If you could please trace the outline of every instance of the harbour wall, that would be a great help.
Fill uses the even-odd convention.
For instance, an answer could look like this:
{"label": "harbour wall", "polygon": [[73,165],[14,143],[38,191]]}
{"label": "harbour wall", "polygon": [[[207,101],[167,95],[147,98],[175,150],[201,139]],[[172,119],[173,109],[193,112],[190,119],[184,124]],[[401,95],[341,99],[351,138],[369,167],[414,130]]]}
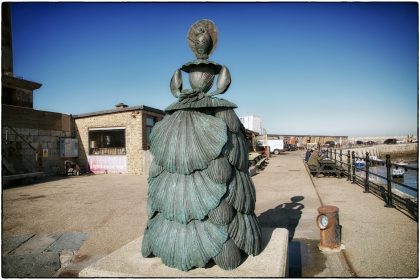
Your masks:
{"label": "harbour wall", "polygon": [[348,148],[342,148],[343,157],[347,155],[347,151],[350,150],[350,154],[353,150],[356,156],[361,157],[365,157],[367,152],[369,152],[369,155],[378,157],[379,158],[384,158],[386,154],[390,154],[392,159],[400,157],[404,157],[407,156],[414,159],[417,158],[418,150],[418,143],[407,143],[403,144],[398,144],[388,145],[384,144],[380,145],[368,146]]}

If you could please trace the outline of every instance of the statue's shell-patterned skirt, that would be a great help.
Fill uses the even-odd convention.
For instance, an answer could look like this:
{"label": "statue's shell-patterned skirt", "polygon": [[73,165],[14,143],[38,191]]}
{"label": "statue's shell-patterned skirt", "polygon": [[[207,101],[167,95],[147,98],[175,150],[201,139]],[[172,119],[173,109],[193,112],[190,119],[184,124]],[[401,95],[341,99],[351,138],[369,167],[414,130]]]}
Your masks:
{"label": "statue's shell-patterned skirt", "polygon": [[254,186],[248,172],[248,147],[243,126],[234,111],[237,105],[225,100],[207,96],[193,102],[176,102],[166,109],[168,113],[163,120],[156,124],[151,134],[151,149],[154,159],[150,167],[148,197],[148,221],[142,244],[142,253],[144,257],[155,256],[160,257],[165,265],[183,270],[188,270],[194,267],[203,267],[211,260],[224,269],[233,269],[240,265],[246,255],[258,255],[261,249],[261,232],[254,212],[256,197]]}

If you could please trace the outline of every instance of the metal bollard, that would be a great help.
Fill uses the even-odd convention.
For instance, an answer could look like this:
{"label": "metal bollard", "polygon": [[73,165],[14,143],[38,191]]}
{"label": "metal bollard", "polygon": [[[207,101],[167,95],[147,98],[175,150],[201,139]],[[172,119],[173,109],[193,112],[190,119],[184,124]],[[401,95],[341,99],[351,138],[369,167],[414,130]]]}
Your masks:
{"label": "metal bollard", "polygon": [[339,211],[338,207],[329,205],[325,205],[318,208],[317,226],[319,227],[320,231],[320,242],[318,246],[320,250],[332,250],[336,249],[341,250],[341,227],[339,223]]}
{"label": "metal bollard", "polygon": [[336,165],[337,163],[337,156],[336,149],[334,149],[334,161]]}

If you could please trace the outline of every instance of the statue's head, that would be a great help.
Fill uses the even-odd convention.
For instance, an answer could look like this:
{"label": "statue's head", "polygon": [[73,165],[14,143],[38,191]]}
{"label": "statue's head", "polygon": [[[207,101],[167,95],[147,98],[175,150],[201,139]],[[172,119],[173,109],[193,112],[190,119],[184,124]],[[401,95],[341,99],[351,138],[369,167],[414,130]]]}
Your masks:
{"label": "statue's head", "polygon": [[302,196],[295,196],[290,199],[291,201],[296,203],[301,201],[305,198]]}
{"label": "statue's head", "polygon": [[188,35],[188,42],[190,47],[198,59],[208,59],[209,55],[212,53],[216,46],[217,42],[217,30],[213,22],[209,20],[204,19],[196,22],[190,28]]}

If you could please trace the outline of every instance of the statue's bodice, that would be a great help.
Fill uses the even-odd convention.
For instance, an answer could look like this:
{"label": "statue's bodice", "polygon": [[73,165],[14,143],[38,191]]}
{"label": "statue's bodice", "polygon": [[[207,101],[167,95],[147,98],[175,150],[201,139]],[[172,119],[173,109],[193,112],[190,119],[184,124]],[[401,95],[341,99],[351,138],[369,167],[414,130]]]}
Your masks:
{"label": "statue's bodice", "polygon": [[195,91],[207,93],[210,89],[212,87],[215,75],[215,68],[208,65],[196,65],[190,69],[189,76],[189,80],[191,88]]}

